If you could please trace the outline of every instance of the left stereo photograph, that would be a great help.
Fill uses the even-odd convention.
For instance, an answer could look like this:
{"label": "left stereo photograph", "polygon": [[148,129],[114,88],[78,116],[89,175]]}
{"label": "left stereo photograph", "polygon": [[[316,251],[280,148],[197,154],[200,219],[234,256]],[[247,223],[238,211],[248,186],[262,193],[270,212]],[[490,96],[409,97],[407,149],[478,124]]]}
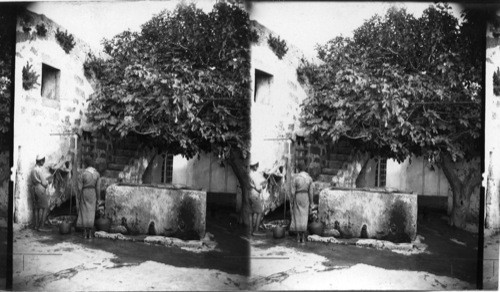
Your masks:
{"label": "left stereo photograph", "polygon": [[[13,229],[12,252],[2,252],[0,256],[12,259],[12,290],[228,290],[245,289],[250,266],[248,235],[243,214],[247,190],[250,138],[250,43],[254,38],[245,4],[234,1],[200,1],[194,3],[179,1],[126,1],[120,2],[34,2],[17,6],[14,14],[0,15],[0,22],[12,21],[11,29],[5,32],[0,24],[0,91],[1,105],[0,134],[12,139],[0,139],[1,215],[7,219],[8,207],[12,203]],[[2,219],[2,245],[7,245],[7,220]],[[10,176],[13,187],[10,203],[7,197]]]}

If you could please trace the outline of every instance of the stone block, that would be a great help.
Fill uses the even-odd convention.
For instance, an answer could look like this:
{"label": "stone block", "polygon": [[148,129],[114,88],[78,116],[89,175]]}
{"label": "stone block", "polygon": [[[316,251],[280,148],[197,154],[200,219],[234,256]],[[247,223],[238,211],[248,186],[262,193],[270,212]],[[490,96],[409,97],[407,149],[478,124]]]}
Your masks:
{"label": "stone block", "polygon": [[59,110],[61,109],[60,102],[59,100],[55,99],[42,98],[42,106]]}
{"label": "stone block", "polygon": [[65,110],[69,113],[73,113],[77,110],[76,109],[75,107],[66,107],[66,109]]}
{"label": "stone block", "polygon": [[314,196],[318,196],[322,190],[330,187],[330,182],[326,182],[316,181],[312,183],[313,190],[313,194]]}
{"label": "stone block", "polygon": [[333,175],[320,174],[318,178],[318,181],[322,182],[329,183],[331,182],[333,177],[335,176]]}
{"label": "stone block", "polygon": [[323,232],[323,236],[326,237],[340,237],[340,232],[338,230],[331,228],[327,229],[326,228]]}
{"label": "stone block", "polygon": [[74,77],[74,78],[78,85],[83,86],[84,83],[82,78],[75,74]]}
{"label": "stone block", "polygon": [[409,242],[416,238],[417,226],[417,195],[406,193],[394,193],[379,191],[356,189],[337,189],[325,189],[320,193],[319,198],[318,214],[320,221],[324,223],[327,229],[334,228],[337,223],[341,236],[349,238],[353,237],[357,238],[361,237],[366,238],[384,239],[396,242]]}
{"label": "stone block", "polygon": [[322,174],[331,175],[337,175],[338,171],[339,173],[339,168],[323,168],[322,170]]}
{"label": "stone block", "polygon": [[106,215],[112,220],[112,224],[119,224],[125,220],[129,233],[150,234],[153,228],[155,234],[178,237],[184,239],[201,239],[205,236],[206,202],[206,192],[193,190],[179,189],[141,185],[119,185],[115,184],[108,187],[106,191]]}
{"label": "stone block", "polygon": [[38,51],[35,49],[37,48],[31,47],[30,51],[36,56],[38,56]]}

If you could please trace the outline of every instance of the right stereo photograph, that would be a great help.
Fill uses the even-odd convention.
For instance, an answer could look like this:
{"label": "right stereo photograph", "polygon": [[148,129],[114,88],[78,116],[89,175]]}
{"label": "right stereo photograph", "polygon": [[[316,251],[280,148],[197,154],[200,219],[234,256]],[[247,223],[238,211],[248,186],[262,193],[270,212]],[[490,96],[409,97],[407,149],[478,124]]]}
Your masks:
{"label": "right stereo photograph", "polygon": [[258,39],[251,43],[251,72],[252,82],[251,120],[250,205],[262,206],[251,210],[250,235],[251,263],[248,287],[257,290],[433,290],[498,289],[498,269],[500,157],[500,139],[496,134],[500,129],[500,18],[490,17],[498,7],[450,3],[328,2],[256,2],[246,5]]}

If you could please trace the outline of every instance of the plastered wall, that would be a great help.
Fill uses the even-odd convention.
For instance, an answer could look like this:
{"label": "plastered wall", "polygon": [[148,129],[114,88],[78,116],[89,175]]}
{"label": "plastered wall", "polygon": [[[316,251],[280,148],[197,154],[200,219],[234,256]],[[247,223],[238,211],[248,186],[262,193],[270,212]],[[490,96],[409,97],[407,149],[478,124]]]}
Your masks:
{"label": "plastered wall", "polygon": [[[90,48],[75,37],[76,44],[70,53],[66,53],[56,41],[54,36],[56,29],[66,30],[47,18],[30,12],[25,13],[31,15],[33,20],[29,26],[33,27],[30,33],[24,32],[20,20],[18,20],[16,40],[16,54],[14,112],[14,164],[15,172],[14,195],[14,221],[21,223],[28,223],[32,216],[32,207],[28,192],[29,174],[35,163],[35,158],[38,153],[46,156],[46,167],[63,160],[71,160],[71,156],[76,152],[76,136],[72,135],[74,129],[80,126],[84,117],[85,101],[92,92],[91,87],[84,75],[83,63]],[[59,98],[55,100],[43,98],[41,94],[42,72],[42,64],[47,64],[60,70],[59,93]],[[23,88],[22,69],[28,62],[39,76],[38,84],[28,91]],[[34,30],[35,25],[43,23],[47,29],[47,37],[39,37]]]}

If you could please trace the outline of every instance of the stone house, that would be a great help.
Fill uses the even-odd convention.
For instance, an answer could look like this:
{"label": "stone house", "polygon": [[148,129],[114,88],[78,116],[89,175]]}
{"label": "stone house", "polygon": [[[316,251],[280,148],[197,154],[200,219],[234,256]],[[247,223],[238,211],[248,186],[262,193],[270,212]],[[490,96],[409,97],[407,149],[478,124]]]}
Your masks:
{"label": "stone house", "polygon": [[485,135],[488,139],[485,139],[485,172],[483,176],[483,185],[485,188],[485,236],[497,233],[500,229],[500,164],[494,162],[499,160],[500,152],[500,136],[492,134],[500,132],[500,96],[495,94],[493,88],[493,74],[500,66],[500,39],[498,34],[498,30],[494,31],[490,23],[487,30],[486,44],[486,59],[485,92]]}
{"label": "stone house", "polygon": [[[14,194],[14,221],[20,223],[29,223],[32,218],[32,203],[29,197],[29,174],[35,163],[35,158],[38,153],[45,154],[47,173],[50,168],[65,162],[75,163],[75,167],[81,167],[82,156],[92,154],[102,177],[103,189],[116,182],[142,184],[142,175],[153,153],[152,149],[144,149],[138,146],[141,142],[135,137],[117,143],[96,135],[87,123],[85,116],[87,100],[93,96],[92,81],[85,76],[83,65],[91,49],[84,41],[74,37],[74,47],[67,53],[55,37],[57,31],[67,32],[64,28],[48,18],[26,10],[18,19],[16,30],[16,50],[14,143],[14,165],[15,171]],[[160,153],[153,162],[153,184],[162,185],[166,184],[192,188],[208,192],[208,203],[222,205],[237,209],[241,207],[241,192],[236,178],[230,167],[221,166],[217,158],[210,154],[202,154],[199,159],[188,159],[166,153]],[[29,88],[23,88],[23,68],[35,77]],[[63,194],[53,196],[56,205],[61,204],[61,200],[67,200],[72,187],[66,187]],[[43,37],[38,32],[42,24],[46,31]],[[98,55],[103,52],[91,52]]]}
{"label": "stone house", "polygon": [[28,196],[29,174],[35,163],[35,158],[38,153],[45,155],[47,166],[66,161],[72,161],[77,153],[78,136],[74,134],[76,129],[80,127],[84,114],[86,100],[92,92],[92,88],[84,75],[83,63],[90,49],[83,41],[74,38],[74,47],[67,53],[55,38],[56,32],[66,30],[43,15],[39,15],[25,10],[18,18],[16,29],[16,39],[14,115],[14,167],[15,171],[14,194],[14,221],[20,223],[26,223],[30,221],[32,216],[32,203]]}
{"label": "stone house", "polygon": [[[354,187],[362,166],[360,162],[362,157],[354,157],[350,155],[350,145],[343,140],[335,145],[315,145],[302,142],[299,119],[301,102],[306,98],[308,87],[299,83],[296,71],[304,56],[299,49],[289,42],[285,41],[288,48],[287,52],[281,59],[274,53],[267,40],[271,36],[277,37],[278,35],[257,22],[252,22],[259,35],[259,42],[252,44],[252,77],[254,81],[252,89],[252,154],[260,163],[261,170],[268,170],[288,157],[290,169],[297,161],[302,160],[309,166],[317,158],[320,165],[315,184],[315,195],[332,183],[339,187]],[[452,197],[451,189],[442,170],[417,156],[400,163],[394,160],[384,160],[370,159],[366,165],[365,186],[371,188],[378,187],[410,193],[418,194],[418,202],[419,206],[448,211]],[[479,206],[479,188],[475,189],[471,202],[469,221],[477,222]]]}

